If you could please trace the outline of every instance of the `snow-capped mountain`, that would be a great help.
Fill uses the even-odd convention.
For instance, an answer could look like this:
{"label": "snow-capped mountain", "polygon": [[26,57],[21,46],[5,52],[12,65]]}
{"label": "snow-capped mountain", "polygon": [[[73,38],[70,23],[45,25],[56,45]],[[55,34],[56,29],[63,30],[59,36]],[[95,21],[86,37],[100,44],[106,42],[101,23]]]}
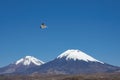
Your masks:
{"label": "snow-capped mountain", "polygon": [[0,74],[32,74],[33,73],[37,74],[35,73],[46,74],[74,74],[91,73],[112,72],[116,72],[120,71],[120,67],[113,66],[100,61],[79,50],[71,49],[72,50],[68,50],[62,53],[57,57],[53,60],[46,63],[45,63],[42,61],[36,58],[31,56],[27,56],[18,60],[17,61],[2,68],[0,68]]}
{"label": "snow-capped mountain", "polygon": [[[88,73],[95,73],[106,72],[110,72],[115,71],[119,69],[120,69],[120,68],[104,63],[94,58],[79,50],[78,50],[70,49],[72,50],[68,50],[60,54],[58,57],[51,61],[39,67],[37,70],[39,73],[56,74],[73,74]],[[36,72],[35,70],[34,72]]]}
{"label": "snow-capped mountain", "polygon": [[95,62],[99,62],[104,64],[104,63],[98,60],[97,60],[94,58],[90,56],[79,50],[78,50],[70,49],[72,50],[68,50],[64,52],[57,57],[58,59],[63,58],[65,58],[67,60],[76,60],[74,61],[78,60],[82,60],[88,62],[90,61]]}
{"label": "snow-capped mountain", "polygon": [[44,63],[44,62],[32,56],[27,56],[25,57],[20,59],[13,63],[9,64],[9,65],[2,68],[0,68],[0,74],[6,74],[13,73],[11,74],[18,73],[25,73],[23,72],[30,68],[43,65]]}
{"label": "snow-capped mountain", "polygon": [[25,66],[29,66],[31,64],[35,64],[33,65],[39,66],[43,64],[44,64],[44,62],[32,56],[27,56],[23,58],[22,58],[15,62],[16,65],[19,65],[20,64]]}

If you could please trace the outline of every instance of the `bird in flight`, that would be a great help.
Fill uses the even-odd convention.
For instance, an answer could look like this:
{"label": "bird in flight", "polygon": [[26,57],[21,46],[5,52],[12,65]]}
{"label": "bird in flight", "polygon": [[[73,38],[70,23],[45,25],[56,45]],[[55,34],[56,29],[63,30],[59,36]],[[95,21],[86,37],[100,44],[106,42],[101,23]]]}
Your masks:
{"label": "bird in flight", "polygon": [[42,23],[40,26],[41,29],[44,29],[48,27],[44,24],[46,23]]}

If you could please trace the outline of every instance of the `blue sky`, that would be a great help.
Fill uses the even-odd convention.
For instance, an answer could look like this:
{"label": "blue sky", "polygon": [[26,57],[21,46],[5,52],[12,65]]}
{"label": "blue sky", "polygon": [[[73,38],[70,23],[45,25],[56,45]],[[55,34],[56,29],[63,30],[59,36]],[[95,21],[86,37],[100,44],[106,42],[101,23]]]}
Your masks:
{"label": "blue sky", "polygon": [[[23,57],[27,55],[30,55],[38,58],[46,62],[52,60],[56,57],[61,53],[68,49],[78,49],[92,56],[97,59],[102,61],[113,65],[120,66],[120,9],[119,0],[3,0],[1,1],[0,2],[0,66],[4,66]],[[39,27],[42,22],[45,22],[48,27],[47,29],[41,30]]]}

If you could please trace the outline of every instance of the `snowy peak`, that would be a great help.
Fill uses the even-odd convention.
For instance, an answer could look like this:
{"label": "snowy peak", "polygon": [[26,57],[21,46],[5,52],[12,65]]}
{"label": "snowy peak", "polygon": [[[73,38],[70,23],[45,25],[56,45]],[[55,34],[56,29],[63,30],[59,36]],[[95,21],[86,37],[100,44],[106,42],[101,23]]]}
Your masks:
{"label": "snowy peak", "polygon": [[32,56],[27,56],[23,58],[22,58],[15,62],[16,66],[17,65],[21,64],[25,66],[30,66],[28,65],[33,64],[39,66],[43,64],[44,64],[44,62]]}
{"label": "snowy peak", "polygon": [[58,59],[63,58],[65,58],[67,60],[71,59],[76,60],[82,60],[87,62],[92,61],[93,62],[97,62],[104,63],[100,61],[95,59],[96,58],[94,58],[79,50],[70,49],[72,50],[68,50],[64,52],[57,57]]}

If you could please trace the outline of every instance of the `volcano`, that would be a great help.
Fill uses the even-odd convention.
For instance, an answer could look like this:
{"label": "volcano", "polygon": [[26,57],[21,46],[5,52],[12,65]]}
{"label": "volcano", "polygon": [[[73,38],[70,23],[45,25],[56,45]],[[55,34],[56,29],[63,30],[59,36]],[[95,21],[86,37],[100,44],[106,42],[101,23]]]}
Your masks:
{"label": "volcano", "polygon": [[57,57],[53,60],[49,62],[46,63],[38,68],[37,71],[34,72],[37,72],[47,74],[76,74],[91,73],[96,73],[109,72],[113,72],[118,70],[119,69],[120,69],[119,67],[113,66],[109,64],[105,63],[94,58],[79,50],[71,49],[69,50],[68,50],[62,53]]}
{"label": "volcano", "polygon": [[11,74],[22,73],[26,73],[23,71],[25,71],[29,68],[40,66],[43,64],[44,64],[44,62],[32,56],[27,56],[25,57],[20,59],[15,62],[8,65],[2,68],[0,68],[0,74]]}

